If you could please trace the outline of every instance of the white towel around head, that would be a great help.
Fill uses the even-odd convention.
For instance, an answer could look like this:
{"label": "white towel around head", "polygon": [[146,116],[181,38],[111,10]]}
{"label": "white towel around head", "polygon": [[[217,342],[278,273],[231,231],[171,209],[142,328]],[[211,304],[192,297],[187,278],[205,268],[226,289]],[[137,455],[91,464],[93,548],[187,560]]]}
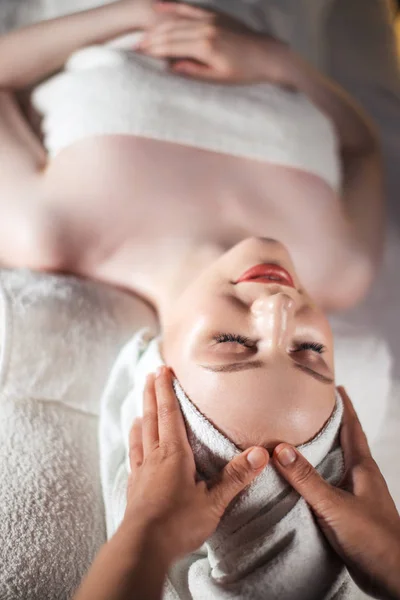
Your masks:
{"label": "white towel around head", "polygon": [[[320,532],[307,505],[279,475],[271,464],[259,476],[229,507],[216,531],[199,550],[173,566],[166,584],[164,598],[168,600],[176,598],[185,600],[254,599],[267,597],[278,600],[306,600],[351,599],[361,597],[346,570]],[[115,365],[102,400],[100,442],[102,480],[107,519],[108,536],[111,536],[122,520],[126,504],[126,489],[129,472],[129,432],[133,419],[142,414],[143,393],[146,376],[164,363],[159,351],[159,340],[142,331],[126,346]],[[222,435],[190,401],[176,379],[174,387],[185,421],[198,473],[207,478],[219,470],[240,451],[232,442]],[[309,442],[298,448],[318,470],[324,478],[333,484],[337,484],[343,471],[343,459],[338,440],[338,433],[343,410],[342,400],[338,397],[331,417],[320,432]]]}

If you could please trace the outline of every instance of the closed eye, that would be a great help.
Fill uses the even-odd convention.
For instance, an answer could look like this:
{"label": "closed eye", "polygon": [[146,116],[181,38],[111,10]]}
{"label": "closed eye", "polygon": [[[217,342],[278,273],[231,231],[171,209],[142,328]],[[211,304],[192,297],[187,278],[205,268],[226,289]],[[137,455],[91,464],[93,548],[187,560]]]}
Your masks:
{"label": "closed eye", "polygon": [[312,342],[304,342],[299,344],[298,344],[290,351],[293,353],[310,350],[319,354],[323,354],[326,350],[326,348],[323,344]]}
{"label": "closed eye", "polygon": [[218,343],[236,343],[241,345],[245,347],[254,349],[255,343],[249,338],[245,336],[238,334],[224,333],[216,335],[213,339]]}
{"label": "closed eye", "polygon": [[[236,343],[241,345],[245,347],[254,349],[255,344],[249,337],[243,336],[239,334],[225,333],[221,333],[216,335],[213,339],[218,343]],[[314,342],[303,342],[295,345],[295,346],[291,351],[293,353],[310,350],[316,353],[321,354],[325,352],[326,348],[323,344],[318,343]]]}

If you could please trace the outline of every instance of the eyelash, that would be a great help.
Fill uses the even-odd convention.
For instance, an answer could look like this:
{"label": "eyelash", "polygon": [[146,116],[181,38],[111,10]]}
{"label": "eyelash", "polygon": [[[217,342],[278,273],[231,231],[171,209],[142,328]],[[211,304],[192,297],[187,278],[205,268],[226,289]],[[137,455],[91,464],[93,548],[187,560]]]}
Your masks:
{"label": "eyelash", "polygon": [[325,346],[319,343],[311,342],[305,342],[298,344],[292,351],[292,352],[296,352],[308,350],[311,350],[317,353],[321,354],[326,350]]}
{"label": "eyelash", "polygon": [[214,340],[218,343],[224,343],[229,342],[234,343],[238,343],[246,347],[250,348],[254,347],[254,343],[247,337],[235,334],[231,334],[219,334],[214,337]]}
{"label": "eyelash", "polygon": [[[246,347],[250,348],[254,348],[254,343],[247,337],[236,334],[219,334],[213,338],[218,343],[224,343],[228,342],[233,343],[238,343]],[[313,342],[304,342],[299,344],[293,349],[290,351],[295,352],[311,350],[321,355],[325,350],[325,346],[319,343]]]}

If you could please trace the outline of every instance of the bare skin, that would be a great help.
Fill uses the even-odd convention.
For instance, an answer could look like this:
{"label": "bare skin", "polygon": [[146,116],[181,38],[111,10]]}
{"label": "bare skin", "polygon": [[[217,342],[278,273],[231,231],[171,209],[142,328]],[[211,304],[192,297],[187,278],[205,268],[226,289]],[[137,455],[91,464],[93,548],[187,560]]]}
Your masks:
{"label": "bare skin", "polygon": [[[169,568],[177,559],[197,549],[215,529],[227,505],[269,463],[269,455],[265,449],[254,447],[241,454],[225,467],[217,484],[208,488],[195,482],[193,455],[187,439],[183,421],[171,383],[171,375],[165,367],[156,378],[149,376],[144,397],[145,419],[134,422],[130,438],[130,457],[131,473],[127,494],[127,507],[124,519],[114,536],[101,550],[76,595],[74,600],[124,600],[132,597],[132,590],[147,600],[161,599],[163,583]],[[400,519],[383,477],[372,457],[358,418],[346,393],[341,389],[345,412],[340,435],[345,458],[346,474],[340,488],[333,487],[322,479],[316,470],[291,446],[284,444],[277,445],[271,458],[281,474],[306,500],[314,514],[323,534],[346,565],[358,586],[373,597],[385,600],[398,600],[400,596]],[[256,462],[250,463],[249,454]]]}
{"label": "bare skin", "polygon": [[[122,286],[148,299],[160,314],[172,304],[172,287],[177,281],[181,290],[224,251],[245,238],[256,235],[277,238],[289,248],[304,286],[323,308],[336,309],[351,306],[365,294],[379,262],[383,216],[379,151],[374,130],[361,109],[343,92],[278,43],[243,32],[232,33],[209,12],[183,13],[177,7],[171,8],[169,30],[160,31],[152,13],[151,2],[122,0],[111,5],[13,33],[0,39],[0,63],[0,259],[5,265],[72,272]],[[228,82],[268,81],[306,93],[334,122],[343,159],[344,185],[340,198],[319,178],[290,169],[144,139],[113,136],[79,141],[49,162],[42,145],[17,106],[16,96],[58,70],[75,49],[104,41],[136,29],[149,29],[150,35],[142,51],[158,57],[176,57],[174,26],[191,20],[192,31],[202,32],[195,44],[187,44],[181,55],[187,58],[174,66],[184,75]],[[124,564],[106,589],[107,580],[102,581],[103,597],[127,598],[132,586],[143,585],[148,597],[158,598],[169,561],[175,557],[163,557],[161,537],[147,545],[150,530],[132,531],[129,522],[105,549],[78,598],[99,597],[98,574],[106,575],[122,554],[131,557],[135,564]],[[245,465],[248,450],[227,474],[224,499],[219,502],[220,514],[215,513],[216,502],[211,503],[214,528],[228,501],[256,475]],[[145,557],[160,551],[160,573],[143,582],[143,548]],[[207,65],[206,72],[195,69],[190,57]],[[237,57],[249,56],[248,62],[238,64]],[[193,476],[186,478],[193,489]],[[178,554],[190,549],[181,547]]]}
{"label": "bare skin", "polygon": [[[146,297],[157,309],[171,279],[191,280],[193,262],[199,268],[209,265],[207,248],[218,249],[220,253],[248,236],[266,236],[281,240],[290,251],[301,280],[315,300],[325,309],[347,308],[362,298],[371,282],[380,257],[383,208],[379,152],[373,128],[360,108],[341,90],[332,85],[277,41],[245,31],[231,31],[231,26],[219,22],[211,12],[182,13],[182,8],[164,6],[159,12],[168,12],[167,21],[155,20],[151,2],[121,0],[112,5],[35,26],[7,35],[0,40],[1,56],[7,56],[7,63],[0,63],[0,193],[0,260],[8,266],[25,266],[36,269],[68,271],[121,286]],[[105,136],[78,141],[48,162],[44,148],[21,113],[14,97],[61,67],[71,51],[142,27],[150,32],[143,53],[166,57],[174,55],[173,41],[175,22],[199,28],[210,39],[210,24],[213,42],[199,49],[197,42],[185,50],[185,56],[200,57],[208,67],[207,72],[190,72],[190,59],[171,67],[189,76],[229,81],[268,81],[302,90],[331,118],[337,128],[345,178],[342,197],[337,197],[331,188],[318,177],[293,169],[132,136]],[[234,51],[238,43],[248,51],[249,63],[239,64]],[[168,30],[158,28],[162,22],[170,23]],[[221,69],[221,56],[230,58]],[[188,257],[183,266],[182,255]]]}

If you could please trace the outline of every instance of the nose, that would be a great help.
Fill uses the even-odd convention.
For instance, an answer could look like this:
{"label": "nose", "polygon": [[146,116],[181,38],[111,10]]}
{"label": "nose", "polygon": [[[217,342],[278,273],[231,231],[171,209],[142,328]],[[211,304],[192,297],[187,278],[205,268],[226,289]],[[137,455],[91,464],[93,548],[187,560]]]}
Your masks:
{"label": "nose", "polygon": [[282,347],[286,348],[294,330],[295,304],[295,300],[287,294],[281,292],[271,295],[264,295],[257,298],[251,305],[251,311],[257,331],[264,343],[266,348],[273,350]]}

